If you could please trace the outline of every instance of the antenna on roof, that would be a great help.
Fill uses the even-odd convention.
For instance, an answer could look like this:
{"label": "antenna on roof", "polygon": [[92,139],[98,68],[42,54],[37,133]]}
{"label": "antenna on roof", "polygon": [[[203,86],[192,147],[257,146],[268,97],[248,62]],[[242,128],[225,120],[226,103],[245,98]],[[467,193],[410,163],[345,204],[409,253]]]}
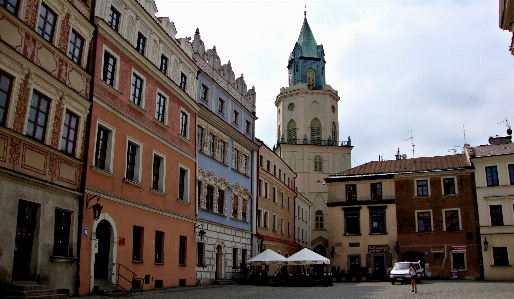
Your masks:
{"label": "antenna on roof", "polygon": [[413,159],[415,157],[414,152],[415,154],[415,144],[413,142],[413,138],[412,129],[411,129],[407,127],[408,134],[409,132],[411,136],[403,141],[406,141],[410,139],[411,141],[412,151],[412,155]]}
{"label": "antenna on roof", "polygon": [[464,140],[464,144],[466,144],[466,134],[464,124],[462,125],[462,129]]}
{"label": "antenna on roof", "polygon": [[497,124],[506,123],[507,129],[507,133],[508,135],[512,135],[512,130],[510,125],[506,117],[505,118],[505,119]]}

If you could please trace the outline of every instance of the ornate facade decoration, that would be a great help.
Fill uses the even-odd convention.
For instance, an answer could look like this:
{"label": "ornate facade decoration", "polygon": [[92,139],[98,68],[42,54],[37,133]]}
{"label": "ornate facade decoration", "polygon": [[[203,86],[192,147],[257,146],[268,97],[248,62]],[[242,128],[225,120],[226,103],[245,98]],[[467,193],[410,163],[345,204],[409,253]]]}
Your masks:
{"label": "ornate facade decoration", "polygon": [[[251,198],[251,194],[247,188],[236,183],[231,186],[233,207],[236,206],[237,208],[237,215],[236,219],[247,222],[249,218],[247,214],[249,210],[249,199]],[[237,198],[237,202],[233,201]]]}
{"label": "ornate facade decoration", "polygon": [[[197,174],[198,181],[201,182],[201,189],[199,193],[200,202],[199,209],[212,213],[222,215],[226,215],[227,189],[230,188],[230,184],[223,177],[217,178],[211,171],[207,172],[203,171],[199,166]],[[207,186],[213,187],[213,206],[211,211],[207,206]],[[218,192],[223,190],[224,198],[220,199],[219,196],[220,192]],[[218,208],[221,203],[223,206],[221,212]]]}

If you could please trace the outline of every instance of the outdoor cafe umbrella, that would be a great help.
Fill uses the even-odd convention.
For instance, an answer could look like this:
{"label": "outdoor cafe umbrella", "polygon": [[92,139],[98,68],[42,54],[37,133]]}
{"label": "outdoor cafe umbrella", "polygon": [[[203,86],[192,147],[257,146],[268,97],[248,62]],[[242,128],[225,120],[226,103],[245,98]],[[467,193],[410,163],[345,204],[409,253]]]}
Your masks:
{"label": "outdoor cafe umbrella", "polygon": [[258,265],[267,264],[265,265],[274,264],[286,263],[286,258],[270,249],[266,249],[265,251],[246,261],[248,262],[245,263],[252,265]]}
{"label": "outdoor cafe umbrella", "polygon": [[288,265],[305,265],[326,264],[326,265],[330,264],[330,260],[314,252],[307,248],[305,248],[300,251],[292,255],[288,258],[286,260]]}

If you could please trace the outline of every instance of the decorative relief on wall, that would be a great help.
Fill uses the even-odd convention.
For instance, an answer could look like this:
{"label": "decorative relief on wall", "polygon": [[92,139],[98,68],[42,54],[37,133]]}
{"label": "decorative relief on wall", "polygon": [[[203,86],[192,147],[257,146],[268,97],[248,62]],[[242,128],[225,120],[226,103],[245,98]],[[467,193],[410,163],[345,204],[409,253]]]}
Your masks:
{"label": "decorative relief on wall", "polygon": [[10,163],[14,165],[12,166],[19,165],[19,161],[21,154],[21,149],[20,151],[21,145],[21,139],[14,136],[11,137],[9,155],[10,153],[9,162]]}
{"label": "decorative relief on wall", "polygon": [[247,212],[249,209],[249,200],[248,200],[251,196],[251,194],[247,188],[236,183],[234,183],[231,187],[232,194],[232,198],[233,200],[236,196],[238,201],[237,204],[238,211],[237,212],[237,219],[243,221],[248,222],[249,217],[247,217]]}
{"label": "decorative relief on wall", "polygon": [[60,36],[58,44],[58,47],[60,51],[66,54],[67,52],[69,38],[70,32],[70,14],[71,13],[67,12],[61,23],[61,25],[60,30],[61,28]]}
{"label": "decorative relief on wall", "polygon": [[23,55],[27,58],[32,61],[34,61],[36,45],[36,39],[27,32],[26,31],[25,35],[23,51]]}
{"label": "decorative relief on wall", "polygon": [[64,112],[63,97],[65,96],[62,96],[62,97],[58,99],[54,115],[55,115],[53,123],[53,126],[51,136],[51,144],[50,142],[51,147],[56,148],[54,149],[59,149],[60,134],[61,128],[62,119]]}
{"label": "decorative relief on wall", "polygon": [[25,23],[31,28],[35,30],[36,28],[36,22],[38,14],[38,11],[39,1],[26,1],[28,2],[25,13]]}
{"label": "decorative relief on wall", "polygon": [[[199,166],[198,173],[198,181],[202,182],[202,187],[199,194],[200,200],[200,204],[199,209],[212,213],[222,215],[226,215],[227,190],[230,186],[229,182],[226,181],[224,177],[217,178],[212,171],[206,172]],[[206,197],[207,193],[207,186],[209,185],[213,187],[213,206],[212,210],[208,209]],[[219,196],[220,190],[223,191],[224,198],[220,199]],[[223,205],[223,207],[219,208],[220,205]]]}
{"label": "decorative relief on wall", "polygon": [[23,80],[20,85],[18,97],[16,104],[15,112],[15,116],[13,126],[13,130],[23,135],[23,130],[25,122],[28,102],[30,94],[30,86],[29,82],[31,74],[29,70],[25,76]]}
{"label": "decorative relief on wall", "polygon": [[50,153],[49,157],[49,161],[48,174],[50,176],[50,180],[53,182],[57,174],[57,158],[55,154],[54,153]]}

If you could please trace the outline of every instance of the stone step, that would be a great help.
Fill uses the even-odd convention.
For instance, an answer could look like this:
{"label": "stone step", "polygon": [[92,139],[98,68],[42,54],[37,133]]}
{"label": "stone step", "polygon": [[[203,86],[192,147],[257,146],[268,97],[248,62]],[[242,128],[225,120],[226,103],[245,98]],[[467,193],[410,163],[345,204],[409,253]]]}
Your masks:
{"label": "stone step", "polygon": [[35,289],[29,290],[17,290],[10,289],[6,290],[6,296],[22,297],[26,298],[29,297],[34,296],[53,295],[57,293],[57,291],[52,289],[39,289],[33,290]]}
{"label": "stone step", "polygon": [[23,297],[17,296],[5,296],[2,298],[19,298],[38,299],[67,299],[67,295],[63,294],[53,294],[51,295],[32,296]]}

